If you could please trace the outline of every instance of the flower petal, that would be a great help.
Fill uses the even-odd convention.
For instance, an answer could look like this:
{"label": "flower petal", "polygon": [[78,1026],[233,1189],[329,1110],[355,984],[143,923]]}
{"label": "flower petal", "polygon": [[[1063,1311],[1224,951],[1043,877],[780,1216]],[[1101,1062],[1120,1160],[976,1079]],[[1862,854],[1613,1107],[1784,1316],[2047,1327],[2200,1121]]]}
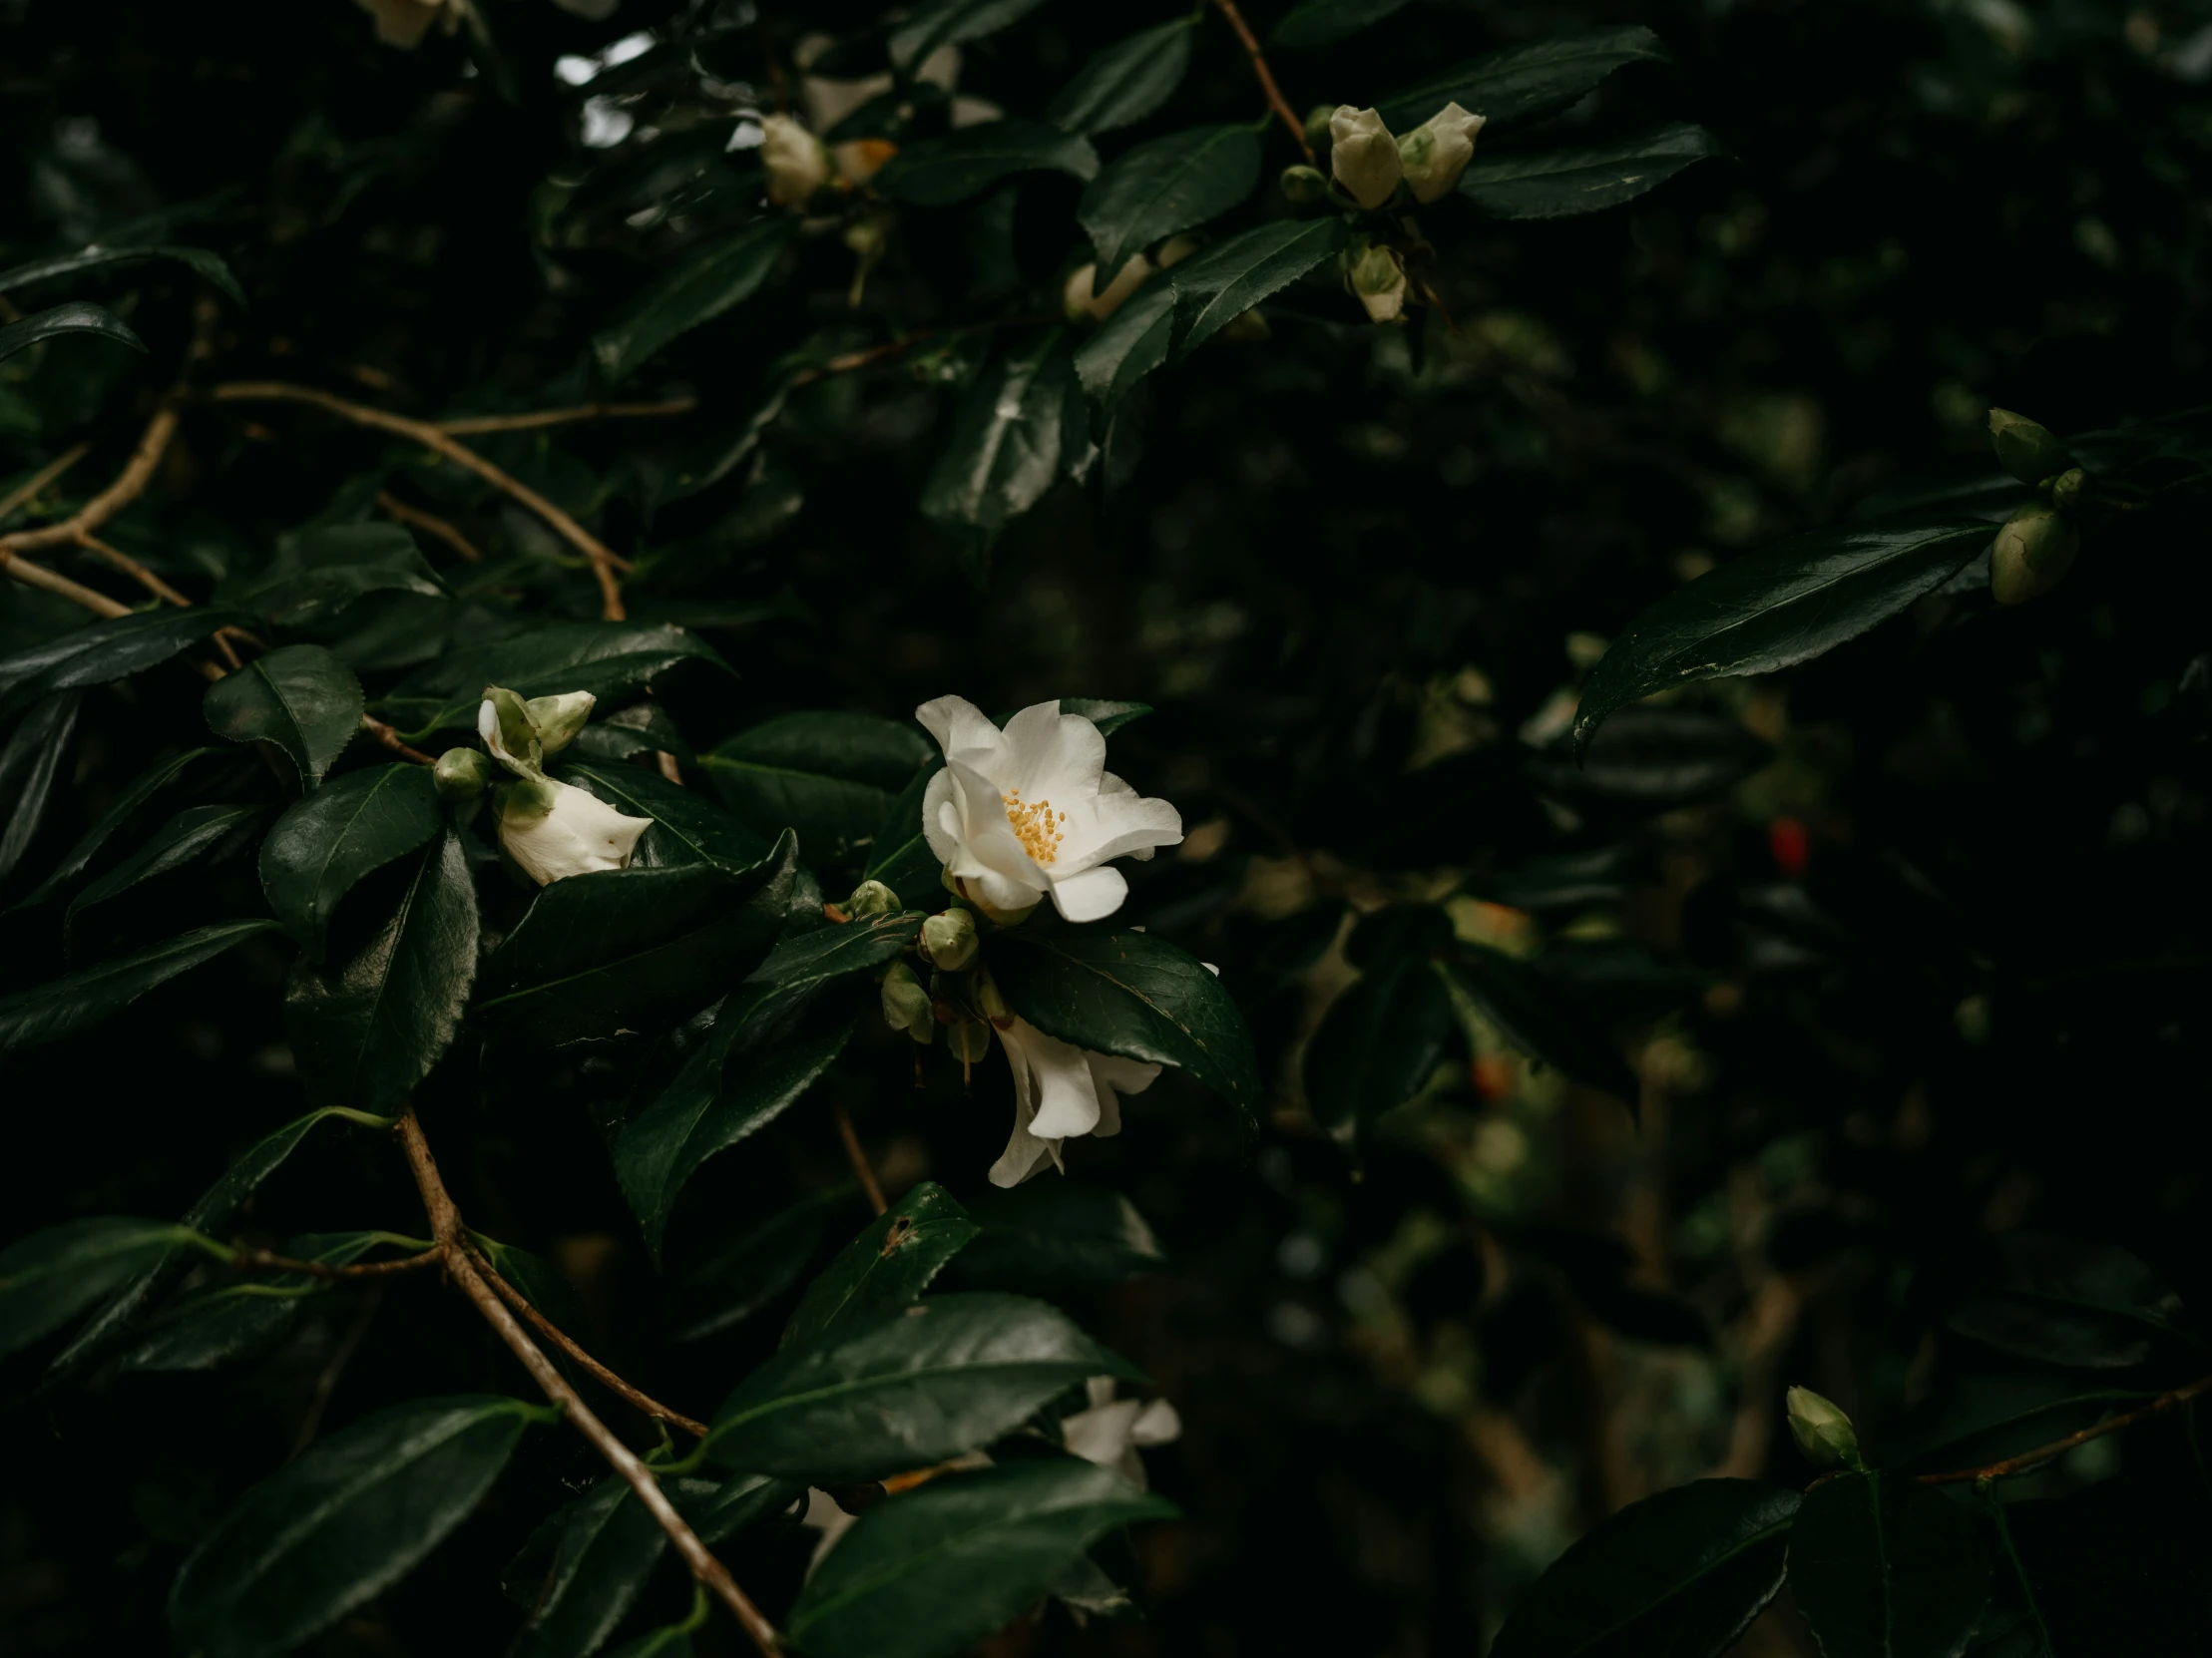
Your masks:
{"label": "flower petal", "polygon": [[1020,711],[1009,721],[1004,733],[1009,763],[1009,777],[1000,779],[1004,788],[1019,791],[1024,801],[1052,800],[1057,808],[1066,808],[1076,801],[1087,801],[1097,794],[1104,769],[1106,742],[1094,722],[1079,715],[1062,715],[1056,701],[1035,704]]}
{"label": "flower petal", "polygon": [[1003,739],[999,728],[974,704],[955,694],[934,699],[919,706],[915,717],[937,739],[948,758],[978,750],[997,751]]}
{"label": "flower petal", "polygon": [[1089,1133],[1101,1118],[1100,1102],[1087,1051],[1045,1034],[1018,1018],[1000,1036],[1018,1069],[1027,1067],[1035,1080],[1037,1105],[1030,1131],[1041,1138],[1057,1140]]}
{"label": "flower petal", "polygon": [[1101,920],[1114,913],[1124,900],[1127,890],[1125,878],[1112,867],[1098,867],[1052,883],[1054,903],[1064,918],[1077,923]]}

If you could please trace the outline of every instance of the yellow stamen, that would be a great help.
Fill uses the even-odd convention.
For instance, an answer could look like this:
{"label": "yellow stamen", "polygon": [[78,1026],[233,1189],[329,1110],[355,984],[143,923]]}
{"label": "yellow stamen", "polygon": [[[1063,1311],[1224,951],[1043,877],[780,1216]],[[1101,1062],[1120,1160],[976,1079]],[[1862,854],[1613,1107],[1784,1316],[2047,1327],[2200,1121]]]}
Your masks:
{"label": "yellow stamen", "polygon": [[1056,825],[1066,823],[1066,812],[1055,814],[1049,799],[1031,803],[1021,802],[1020,789],[1001,795],[1009,823],[1026,853],[1039,865],[1051,865],[1057,860],[1057,848],[1067,837]]}

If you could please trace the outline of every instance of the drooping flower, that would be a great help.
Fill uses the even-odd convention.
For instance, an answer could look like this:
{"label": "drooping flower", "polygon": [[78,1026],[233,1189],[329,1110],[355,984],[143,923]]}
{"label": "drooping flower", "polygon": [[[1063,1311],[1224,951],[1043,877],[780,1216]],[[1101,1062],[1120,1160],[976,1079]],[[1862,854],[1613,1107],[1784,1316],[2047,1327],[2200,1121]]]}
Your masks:
{"label": "drooping flower", "polygon": [[1171,1443],[1180,1438],[1181,1422],[1175,1407],[1164,1398],[1115,1400],[1115,1381],[1109,1377],[1096,1377],[1086,1382],[1089,1409],[1062,1419],[1061,1428],[1064,1446],[1071,1453],[1109,1469],[1140,1490],[1148,1487],[1148,1479],[1138,1450]]}
{"label": "drooping flower", "polygon": [[1330,119],[1332,173],[1336,182],[1361,208],[1372,209],[1388,203],[1404,173],[1398,144],[1376,110],[1339,106]]}
{"label": "drooping flower", "polygon": [[597,699],[583,691],[525,699],[505,687],[489,687],[479,710],[478,730],[488,752],[517,778],[495,791],[495,813],[501,847],[540,886],[578,874],[628,867],[640,837],[654,820],[626,815],[585,790],[544,776],[543,760],[567,746],[586,722]]}
{"label": "drooping flower", "polygon": [[1093,1052],[1047,1035],[1017,1017],[997,1028],[1015,1077],[1016,1119],[1007,1148],[988,1173],[993,1184],[1003,1187],[1018,1185],[1042,1170],[1047,1160],[1062,1168],[1062,1140],[1089,1134],[1106,1137],[1120,1132],[1120,1095],[1142,1093],[1160,1073],[1160,1064]]}
{"label": "drooping flower", "polygon": [[1420,127],[1397,140],[1408,189],[1419,204],[1433,204],[1451,192],[1474,155],[1475,141],[1487,118],[1470,114],[1453,101]]}
{"label": "drooping flower", "polygon": [[830,179],[830,160],[821,142],[798,121],[783,114],[770,114],[762,120],[763,137],[760,149],[768,200],[772,205],[790,210],[800,210]]}
{"label": "drooping flower", "polygon": [[931,848],[965,896],[996,917],[1028,911],[1049,893],[1062,916],[1076,922],[1100,920],[1119,909],[1127,882],[1108,862],[1121,856],[1148,859],[1156,847],[1177,844],[1183,836],[1178,812],[1165,800],[1138,796],[1126,782],[1104,770],[1105,739],[1091,719],[1061,712],[1056,701],[1036,704],[1013,716],[1003,731],[974,705],[955,695],[922,704],[916,717],[938,740],[948,762],[927,784],[922,826]]}

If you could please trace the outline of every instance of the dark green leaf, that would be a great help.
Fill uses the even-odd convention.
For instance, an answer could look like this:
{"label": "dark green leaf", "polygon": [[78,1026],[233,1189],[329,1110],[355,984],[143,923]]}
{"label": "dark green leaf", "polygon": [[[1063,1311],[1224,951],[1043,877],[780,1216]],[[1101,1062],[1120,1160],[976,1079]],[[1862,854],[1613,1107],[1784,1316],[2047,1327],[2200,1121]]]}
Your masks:
{"label": "dark green leaf", "polygon": [[779,1348],[811,1342],[835,1326],[880,1315],[915,1303],[955,1253],[977,1236],[978,1229],[961,1205],[933,1181],[915,1186],[848,1245],[812,1283],[780,1335]]}
{"label": "dark green leaf", "polygon": [[1258,182],[1261,157],[1260,137],[1246,125],[1199,127],[1141,143],[1106,167],[1085,190],[1077,214],[1099,252],[1097,287],[1103,287],[1136,253],[1167,236],[1209,221],[1244,202]]}
{"label": "dark green leaf", "polygon": [[669,1289],[671,1339],[681,1341],[696,1340],[720,1331],[750,1316],[794,1285],[823,1240],[836,1210],[852,1200],[850,1183],[839,1187],[809,1194],[739,1231],[729,1242],[676,1280]]}
{"label": "dark green leaf", "polygon": [[349,963],[323,968],[303,955],[292,970],[285,992],[286,1029],[307,1093],[318,1102],[380,1112],[400,1104],[443,1054],[459,1029],[477,966],[479,924],[475,891],[460,838],[450,830],[421,854],[392,915]]}
{"label": "dark green leaf", "polygon": [[1509,955],[1479,947],[1464,946],[1447,972],[1452,989],[1469,1001],[1510,1042],[1532,1057],[1554,1066],[1575,1079],[1614,1093],[1635,1110],[1641,1097],[1637,1077],[1607,1039],[1557,988]]}
{"label": "dark green leaf", "polygon": [[68,754],[82,700],[80,692],[62,692],[39,701],[16,727],[0,757],[0,883],[5,883],[35,840]]}
{"label": "dark green leaf", "polygon": [[215,748],[193,748],[159,762],[135,779],[66,855],[54,871],[15,907],[26,908],[46,901],[89,868],[103,847],[145,804],[174,781],[197,760],[226,751]]}
{"label": "dark green leaf", "polygon": [[1315,50],[1331,45],[1390,17],[1404,6],[1408,0],[1303,0],[1273,28],[1269,43],[1286,51]]}
{"label": "dark green leaf", "polygon": [[897,792],[907,787],[918,766],[935,751],[925,736],[911,724],[858,713],[822,711],[786,714],[741,731],[698,760],[737,820],[755,834],[773,837],[787,828],[797,831],[802,849],[816,865],[843,861],[871,842]]}
{"label": "dark green leaf", "polygon": [[886,44],[893,64],[912,73],[933,50],[981,38],[1003,29],[1035,9],[1041,0],[930,0],[899,19]]}
{"label": "dark green leaf", "polygon": [[1440,1061],[1453,1025],[1450,998],[1433,962],[1418,958],[1396,958],[1367,973],[1332,1004],[1315,1033],[1305,1058],[1305,1087],[1318,1121],[1337,1131],[1366,1130],[1380,1115],[1412,1099],[1424,1087]]}
{"label": "dark green leaf", "polygon": [[1598,726],[1613,710],[1654,692],[1701,679],[1775,671],[1814,656],[1868,630],[1941,584],[1989,545],[1990,526],[1967,520],[1904,527],[1850,527],[1813,532],[1732,562],[1672,593],[1642,613],[1605,652],[1584,689],[1574,724],[1575,745],[1585,749]]}
{"label": "dark green leaf", "polygon": [[1012,1011],[1046,1034],[1087,1049],[1178,1067],[1236,1106],[1248,1122],[1255,1119],[1261,1092],[1256,1057],[1242,1017],[1213,974],[1195,958],[1147,934],[1105,925],[1044,931],[1013,930],[992,939],[989,954],[991,970]]}
{"label": "dark green leaf", "polygon": [[992,537],[1037,503],[1058,477],[1063,455],[1064,414],[1074,380],[1072,348],[1067,332],[1057,328],[1013,346],[987,366],[961,398],[946,444],[923,486],[920,511],[935,522]]}
{"label": "dark green leaf", "polygon": [[474,729],[485,686],[504,685],[525,698],[583,690],[593,692],[603,703],[648,684],[675,664],[695,658],[727,668],[718,654],[694,634],[674,625],[632,622],[580,622],[555,624],[433,662],[409,677],[394,694],[377,704],[401,721],[421,721],[408,735],[418,737],[448,726]]}
{"label": "dark green leaf", "polygon": [[646,765],[658,763],[642,757],[667,752],[686,768],[695,762],[693,753],[663,704],[649,701],[632,705],[608,717],[588,724],[578,733],[566,754],[569,761],[636,762]]}
{"label": "dark green leaf", "polygon": [[1977,1635],[1976,1653],[2005,1601],[2025,1602],[2027,1639],[2011,1650],[2019,1658],[2184,1654],[2202,1649],[2211,1543],[2201,1495],[2161,1498],[2126,1480],[2110,1480],[2067,1497],[2003,1504],[2000,1510],[2012,1558],[1999,1560],[1994,1571],[2013,1593],[2000,1595]]}
{"label": "dark green leaf", "polygon": [[1633,1503],[1597,1526],[1568,1549],[1519,1601],[1492,1648],[1490,1658],[1619,1658],[1662,1651],[1676,1658],[1714,1658],[1732,1645],[1782,1585],[1786,1540],[1801,1499],[1796,1491],[1755,1479],[1701,1479]]}
{"label": "dark green leaf", "polygon": [[1064,130],[1094,136],[1131,125],[1154,113],[1176,89],[1188,69],[1194,31],[1192,19],[1184,18],[1133,34],[1098,51],[1047,107],[1047,119]]}
{"label": "dark green leaf", "polygon": [[1937,1471],[1985,1465],[2053,1442],[2089,1426],[2105,1416],[2149,1402],[2156,1394],[2097,1384],[2067,1370],[2038,1368],[1963,1375],[1949,1380],[1881,1439],[1883,1463],[1914,1471]]}
{"label": "dark green leaf", "polygon": [[1842,1475],[1817,1483],[1805,1496],[1789,1536],[1788,1567],[1792,1591],[1826,1658],[1956,1658],[1963,1653],[1989,1599],[1991,1562],[1969,1514],[1937,1490],[1902,1475],[1874,1472]]}
{"label": "dark green leaf", "polygon": [[790,1508],[806,1494],[804,1485],[760,1475],[736,1475],[715,1486],[704,1480],[680,1480],[671,1494],[681,1512],[707,1546],[715,1547],[744,1530]]}
{"label": "dark green leaf", "polygon": [[1075,351],[1074,365],[1085,394],[1101,405],[1111,405],[1127,395],[1137,381],[1165,363],[1173,339],[1176,297],[1173,281],[1162,279],[1145,283],[1112,316]]}
{"label": "dark green leaf", "polygon": [[942,1478],[872,1506],[823,1558],[802,1591],[788,1619],[793,1641],[812,1658],[935,1658],[964,1650],[1028,1609],[1092,1543],[1120,1525],[1176,1516],[1173,1504],[1125,1484],[1108,1471],[1076,1458],[1039,1458]]}
{"label": "dark green leaf", "polygon": [[1054,1307],[1010,1295],[941,1296],[887,1315],[832,1326],[814,1340],[784,1348],[741,1383],[716,1412],[705,1447],[712,1460],[732,1469],[781,1475],[823,1485],[864,1481],[924,1466],[980,1447],[1016,1427],[1057,1394],[1088,1377],[1106,1375],[1141,1382],[1141,1372],[1095,1343]]}
{"label": "dark green leaf", "polygon": [[1578,757],[1566,741],[1530,758],[1529,772],[1542,794],[1576,806],[1586,802],[1662,811],[1720,797],[1773,760],[1775,750],[1732,717],[1701,709],[1659,704],[1635,704],[1614,713]]}
{"label": "dark green leaf", "polygon": [[289,539],[266,568],[247,578],[222,582],[218,589],[220,598],[288,627],[321,624],[367,594],[406,593],[435,599],[445,597],[444,587],[407,530],[393,523],[327,525]]}
{"label": "dark green leaf", "polygon": [[2163,1345],[2201,1349],[2206,1343],[2182,1310],[2179,1295],[2148,1266],[2123,1248],[2018,1231],[1993,1240],[1964,1285],[1962,1302],[1945,1320],[1952,1331],[2011,1356],[2039,1363],[2089,1369],[2127,1368],[2149,1361]]}
{"label": "dark green leaf", "polygon": [[773,839],[743,826],[696,790],[674,783],[638,765],[570,760],[563,769],[563,778],[632,816],[653,818],[655,824],[642,835],[633,857],[633,867],[653,868],[689,864],[708,864],[732,871],[752,868],[768,853]]}
{"label": "dark green leaf", "polygon": [[585,1658],[605,1644],[645,1588],[667,1542],[666,1534],[620,1475],[608,1475],[587,1494],[557,1510],[541,1528],[552,1559],[530,1603],[530,1615],[508,1652],[508,1658]]}
{"label": "dark green leaf", "polygon": [[1099,170],[1098,156],[1084,137],[1045,123],[1016,116],[955,130],[905,146],[874,175],[872,187],[887,198],[921,207],[947,207],[970,199],[1007,178],[1030,171],[1058,171],[1088,182]]}
{"label": "dark green leaf", "polygon": [[538,1409],[496,1396],[460,1396],[413,1401],[381,1411],[313,1446],[243,1497],[182,1566],[171,1594],[170,1621],[180,1647],[198,1658],[279,1658],[401,1578],[466,1518],[502,1470]]}
{"label": "dark green leaf", "polygon": [[254,936],[278,930],[276,923],[264,920],[223,922],[190,931],[156,945],[103,962],[91,968],[0,998],[0,1054],[82,1034],[160,985]]}
{"label": "dark green leaf", "polygon": [[[266,1351],[297,1323],[312,1298],[329,1292],[328,1284],[301,1274],[281,1274],[200,1291],[185,1298],[155,1321],[117,1362],[122,1371],[163,1372],[207,1371]],[[279,1252],[292,1258],[338,1265],[355,1261],[386,1240],[379,1232],[355,1232],[290,1239]]]}
{"label": "dark green leaf", "polygon": [[1430,119],[1451,101],[1486,119],[1492,132],[1536,121],[1575,103],[1617,69],[1632,62],[1669,62],[1664,46],[1648,28],[1632,25],[1600,27],[1493,52],[1447,69],[1377,102],[1378,111],[1393,130],[1403,131]]}
{"label": "dark green leaf", "polygon": [[443,828],[446,819],[429,768],[409,763],[395,763],[349,772],[289,806],[261,844],[259,872],[263,893],[277,918],[314,961],[322,960],[327,927],[340,901],[364,876],[425,844]]}
{"label": "dark green leaf", "polygon": [[784,922],[796,859],[795,839],[787,833],[767,859],[740,873],[706,865],[601,871],[560,880],[541,890],[530,911],[486,963],[476,1010],[490,1025],[522,1039],[546,1042],[570,1041],[665,1026],[709,1004],[758,966]]}
{"label": "dark green leaf", "polygon": [[1153,711],[1150,704],[1121,700],[1075,697],[1063,697],[1058,700],[1061,713],[1079,715],[1091,720],[1103,735],[1107,735]]}
{"label": "dark green leaf", "polygon": [[798,219],[780,215],[758,221],[697,249],[641,293],[593,343],[593,352],[603,376],[610,384],[620,381],[681,334],[718,316],[757,292],[797,233]]}
{"label": "dark green leaf", "polygon": [[8,713],[54,691],[111,682],[157,664],[223,627],[243,625],[252,620],[242,613],[208,606],[145,612],[90,623],[0,660],[0,714]]}
{"label": "dark green leaf", "polygon": [[133,330],[103,306],[79,301],[61,304],[0,326],[0,362],[47,340],[71,334],[91,334],[120,343],[144,353],[148,348]]}
{"label": "dark green leaf", "polygon": [[904,789],[887,805],[872,838],[865,878],[883,882],[909,907],[927,909],[940,902],[942,866],[929,846],[921,815],[929,780],[938,767],[926,763],[917,769]]}
{"label": "dark green leaf", "polygon": [[1341,216],[1332,214],[1315,220],[1278,220],[1240,233],[1175,265],[1168,274],[1175,296],[1173,355],[1179,361],[1235,318],[1336,255],[1344,247],[1349,233]]}
{"label": "dark green leaf", "polygon": [[1556,150],[1517,149],[1501,154],[1479,155],[1459,178],[1458,191],[1482,209],[1502,217],[1522,219],[1574,215],[1605,209],[1640,197],[1698,161],[1729,154],[1717,137],[1699,126],[1668,123],[1613,140]]}
{"label": "dark green leaf", "polygon": [[68,918],[71,926],[82,913],[148,880],[187,867],[232,843],[264,816],[268,808],[255,805],[217,805],[188,808],[172,818],[139,847],[78,894],[69,907]]}
{"label": "dark green leaf", "polygon": [[222,259],[205,249],[169,244],[147,244],[86,248],[80,251],[39,260],[0,272],[0,292],[7,292],[40,281],[81,274],[92,270],[124,267],[161,260],[181,262],[242,307],[246,296]]}
{"label": "dark green leaf", "polygon": [[0,1250],[0,1359],[30,1346],[82,1314],[136,1274],[141,1273],[191,1234],[177,1224],[118,1217],[97,1217],[70,1222],[33,1233]]}
{"label": "dark green leaf", "polygon": [[261,740],[273,743],[290,758],[304,788],[312,791],[357,732],[365,701],[360,686],[352,671],[325,647],[309,643],[282,647],[257,657],[210,686],[203,702],[210,729],[233,742]]}
{"label": "dark green leaf", "polygon": [[1136,1206],[1118,1191],[1060,1180],[1033,1180],[1008,1189],[990,1188],[979,1193],[970,1210],[983,1229],[960,1259],[962,1279],[982,1286],[1040,1293],[1106,1286],[1163,1266],[1166,1257]]}

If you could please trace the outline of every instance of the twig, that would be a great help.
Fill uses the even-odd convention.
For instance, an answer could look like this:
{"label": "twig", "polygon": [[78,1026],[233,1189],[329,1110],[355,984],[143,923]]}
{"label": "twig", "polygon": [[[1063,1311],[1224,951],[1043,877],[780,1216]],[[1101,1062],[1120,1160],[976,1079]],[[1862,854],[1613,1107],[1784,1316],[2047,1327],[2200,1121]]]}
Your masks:
{"label": "twig", "polygon": [[49,486],[65,474],[90,452],[90,442],[79,442],[42,468],[0,499],[0,521],[34,500]]}
{"label": "twig", "polygon": [[2206,1376],[2167,1392],[2144,1405],[2111,1418],[2052,1443],[2001,1460],[1972,1468],[1916,1476],[1918,1482],[1936,1484],[1997,1479],[2031,1471],[2075,1448],[2181,1406],[2212,1390],[2212,1376]]}
{"label": "twig", "polygon": [[696,1579],[726,1605],[765,1658],[780,1658],[776,1631],[672,1505],[652,1471],[603,1424],[521,1326],[472,1261],[461,1217],[445,1187],[411,1104],[401,1108],[397,1131],[451,1278],[520,1361],[549,1400],[557,1406],[631,1487],[667,1536]]}
{"label": "twig", "polygon": [[478,1271],[501,1297],[543,1336],[612,1392],[650,1418],[666,1422],[701,1440],[708,1434],[708,1427],[657,1401],[604,1366],[535,1308],[520,1292],[507,1282],[481,1253],[472,1256]]}
{"label": "twig", "polygon": [[1303,123],[1299,120],[1277,85],[1256,39],[1233,0],[1212,0],[1215,6],[1230,24],[1249,58],[1255,75],[1270,107],[1290,131],[1309,165],[1315,164],[1315,155],[1306,138]]}
{"label": "twig", "polygon": [[858,1137],[848,1112],[842,1102],[834,1102],[833,1107],[836,1123],[848,1158],[876,1214],[880,1216],[888,1210],[887,1202]]}
{"label": "twig", "polygon": [[0,550],[13,555],[78,545],[80,537],[103,526],[143,494],[153,478],[179,423],[175,402],[166,400],[151,420],[131,458],[113,482],[66,520],[0,537]]}
{"label": "twig", "polygon": [[647,403],[600,403],[511,415],[467,417],[436,422],[437,429],[456,436],[541,429],[552,426],[608,418],[646,418],[675,416],[694,410],[698,399],[686,396]]}
{"label": "twig", "polygon": [[411,1255],[369,1263],[330,1263],[296,1259],[259,1249],[239,1251],[231,1264],[242,1269],[304,1275],[328,1281],[338,1281],[378,1277],[418,1270],[439,1264],[442,1258],[436,1247]]}
{"label": "twig", "polygon": [[565,511],[434,425],[350,401],[318,389],[279,382],[229,382],[213,387],[209,395],[215,401],[274,401],[304,404],[364,426],[406,437],[473,473],[533,513],[588,558],[600,587],[604,620],[621,621],[627,617],[616,572],[623,561]]}
{"label": "twig", "polygon": [[482,555],[460,531],[444,519],[412,506],[387,491],[379,491],[375,499],[378,506],[397,522],[421,530],[442,542],[466,562],[481,562]]}
{"label": "twig", "polygon": [[384,1285],[372,1284],[362,1299],[361,1306],[317,1378],[308,1409],[302,1419],[290,1451],[292,1457],[298,1456],[315,1439],[339,1378],[361,1345],[384,1297]]}
{"label": "twig", "polygon": [[113,619],[133,614],[130,607],[21,556],[0,538],[0,570],[22,584],[55,594],[105,618]]}
{"label": "twig", "polygon": [[363,712],[360,722],[361,728],[367,731],[373,740],[405,759],[422,765],[435,765],[433,756],[407,745],[400,737],[395,727]]}
{"label": "twig", "polygon": [[160,599],[180,608],[189,608],[193,602],[138,561],[87,532],[82,530],[76,539],[80,548],[97,555],[126,574]]}

